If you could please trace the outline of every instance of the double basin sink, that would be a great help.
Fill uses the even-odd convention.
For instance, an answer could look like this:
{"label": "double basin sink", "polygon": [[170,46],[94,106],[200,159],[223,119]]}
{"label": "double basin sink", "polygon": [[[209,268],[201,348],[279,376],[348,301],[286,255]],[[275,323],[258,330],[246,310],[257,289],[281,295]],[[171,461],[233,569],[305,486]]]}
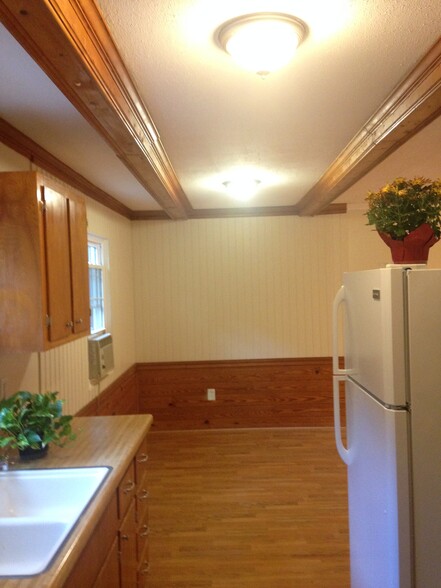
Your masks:
{"label": "double basin sink", "polygon": [[29,576],[41,573],[47,569],[67,537],[109,473],[111,468],[104,466],[92,467],[25,470],[11,470],[0,473],[0,576]]}

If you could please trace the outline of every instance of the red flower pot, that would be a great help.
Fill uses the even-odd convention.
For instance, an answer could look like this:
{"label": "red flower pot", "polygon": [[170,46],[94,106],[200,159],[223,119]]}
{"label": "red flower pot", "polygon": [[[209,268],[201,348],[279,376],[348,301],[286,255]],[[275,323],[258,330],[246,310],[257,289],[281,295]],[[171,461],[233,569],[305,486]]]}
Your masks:
{"label": "red flower pot", "polygon": [[421,225],[416,229],[410,233],[402,240],[397,240],[393,239],[386,233],[379,232],[380,238],[390,247],[393,261],[394,263],[399,264],[407,263],[412,264],[423,264],[427,263],[429,251],[430,247],[440,240],[435,235],[430,225],[425,223]]}

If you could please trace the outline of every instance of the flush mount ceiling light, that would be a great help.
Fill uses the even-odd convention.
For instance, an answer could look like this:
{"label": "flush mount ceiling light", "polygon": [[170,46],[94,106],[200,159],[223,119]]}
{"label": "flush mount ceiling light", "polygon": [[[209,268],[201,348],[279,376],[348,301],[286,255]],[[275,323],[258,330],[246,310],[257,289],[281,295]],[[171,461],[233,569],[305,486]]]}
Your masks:
{"label": "flush mount ceiling light", "polygon": [[247,69],[255,72],[262,77],[266,77],[269,73],[278,69],[291,60],[298,46],[307,35],[307,25],[297,18],[288,14],[263,12],[245,15],[231,20],[222,25],[217,33],[217,41],[224,50],[231,55],[236,62]]}
{"label": "flush mount ceiling light", "polygon": [[258,189],[261,180],[252,179],[244,177],[238,177],[229,181],[222,182],[223,184],[229,196],[230,196],[236,200],[243,201],[243,202],[248,201],[254,197]]}

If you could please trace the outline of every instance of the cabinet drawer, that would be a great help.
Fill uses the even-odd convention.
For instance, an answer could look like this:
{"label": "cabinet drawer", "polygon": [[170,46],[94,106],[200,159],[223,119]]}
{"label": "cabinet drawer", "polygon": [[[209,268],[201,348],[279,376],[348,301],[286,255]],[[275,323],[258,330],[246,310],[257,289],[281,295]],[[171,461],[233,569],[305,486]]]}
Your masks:
{"label": "cabinet drawer", "polygon": [[148,512],[149,493],[147,489],[146,479],[144,479],[140,486],[137,487],[136,496],[136,519],[138,523],[144,520]]}
{"label": "cabinet drawer", "polygon": [[144,518],[141,522],[137,523],[137,555],[138,561],[141,561],[148,552],[147,548],[148,540],[150,532],[149,525],[148,510]]}
{"label": "cabinet drawer", "polygon": [[118,495],[118,512],[119,518],[121,521],[124,517],[136,492],[135,475],[135,467],[133,461],[128,468],[120,484],[119,484],[117,493]]}
{"label": "cabinet drawer", "polygon": [[149,460],[148,451],[148,441],[146,436],[138,449],[135,460],[136,474],[136,483],[139,485],[146,477],[147,472],[148,468],[148,458]]}

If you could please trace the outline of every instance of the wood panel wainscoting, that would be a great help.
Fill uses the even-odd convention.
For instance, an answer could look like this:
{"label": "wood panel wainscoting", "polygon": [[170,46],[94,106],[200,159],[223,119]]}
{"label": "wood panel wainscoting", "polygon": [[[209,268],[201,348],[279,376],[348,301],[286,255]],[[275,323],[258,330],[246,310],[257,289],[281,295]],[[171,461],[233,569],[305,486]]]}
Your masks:
{"label": "wood panel wainscoting", "polygon": [[[168,430],[277,427],[320,427],[333,425],[332,376],[332,359],[328,357],[308,358],[147,363],[135,364],[78,413],[82,416],[148,413],[154,416],[153,430]],[[216,392],[216,401],[207,401],[207,391],[211,387]]]}
{"label": "wood panel wainscoting", "polygon": [[106,416],[143,413],[139,409],[139,398],[137,381],[136,364],[135,364],[107,387],[96,397],[81,409],[76,416]]}
{"label": "wood panel wainscoting", "polygon": [[[159,430],[176,430],[263,427],[333,426],[332,377],[332,359],[328,357],[314,358],[216,361],[158,363],[137,364],[140,412],[154,414],[154,429]],[[207,388],[213,388],[216,392],[216,401],[207,401]]]}

